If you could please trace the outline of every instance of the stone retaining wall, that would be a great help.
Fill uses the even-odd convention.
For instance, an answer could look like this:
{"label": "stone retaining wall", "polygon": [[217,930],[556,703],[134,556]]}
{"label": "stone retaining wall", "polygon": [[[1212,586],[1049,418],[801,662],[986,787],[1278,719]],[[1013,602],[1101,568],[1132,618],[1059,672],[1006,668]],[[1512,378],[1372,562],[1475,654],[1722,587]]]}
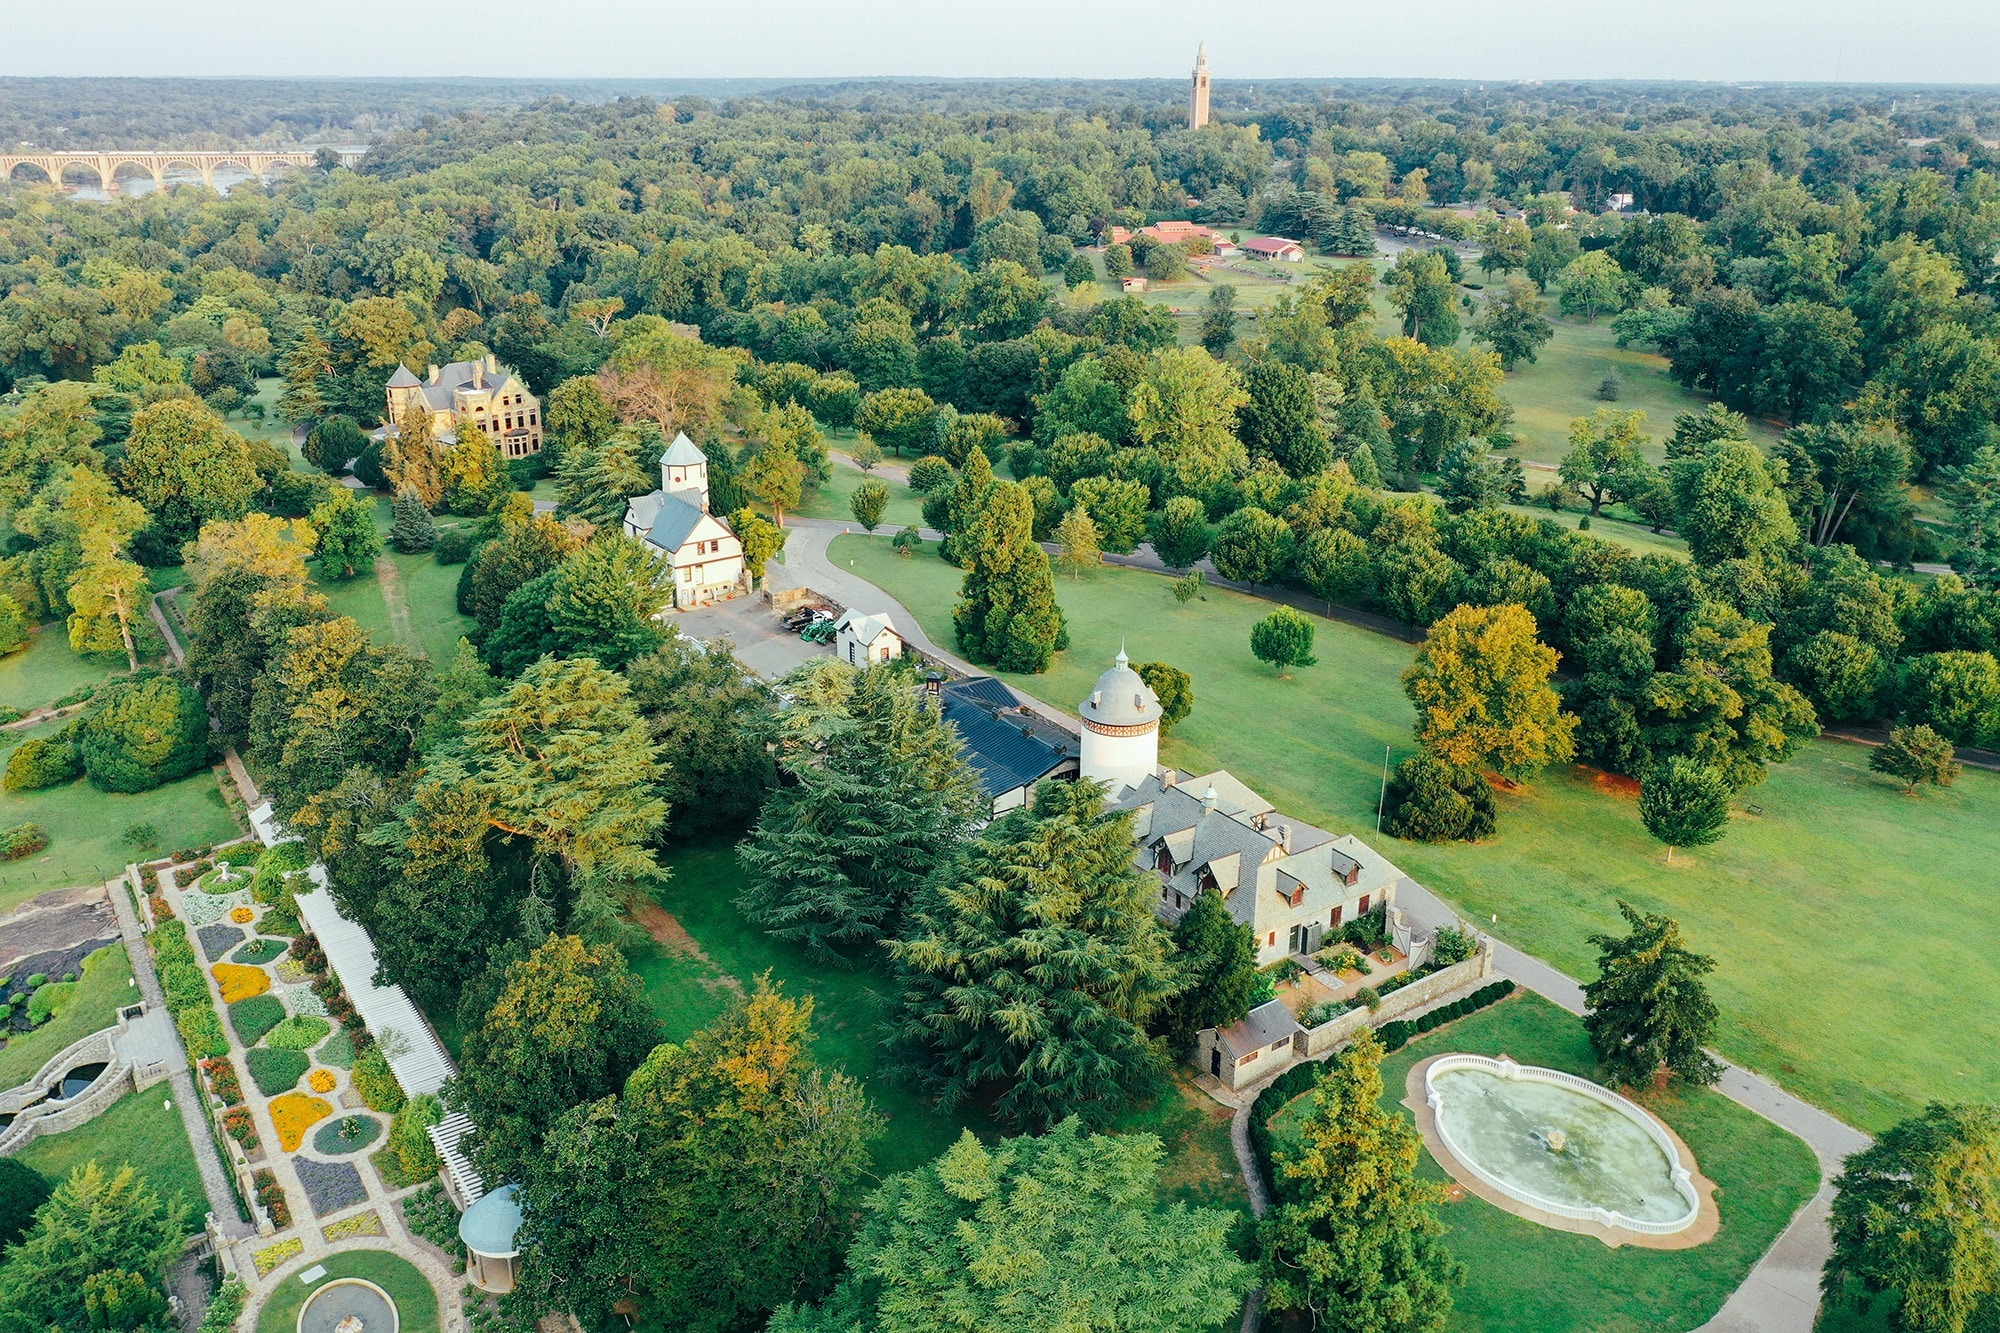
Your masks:
{"label": "stone retaining wall", "polygon": [[18,1114],[27,1106],[44,1098],[50,1085],[64,1072],[75,1065],[97,1062],[112,1064],[115,1060],[114,1037],[123,1027],[123,1022],[91,1034],[70,1045],[49,1060],[35,1076],[0,1094],[0,1114]]}
{"label": "stone retaining wall", "polygon": [[1492,972],[1492,950],[1483,944],[1473,956],[1384,995],[1378,1008],[1372,1012],[1365,1007],[1354,1008],[1315,1028],[1303,1030],[1294,1036],[1294,1058],[1315,1058],[1346,1042],[1365,1027],[1376,1027],[1422,1008],[1458,988],[1479,982]]}

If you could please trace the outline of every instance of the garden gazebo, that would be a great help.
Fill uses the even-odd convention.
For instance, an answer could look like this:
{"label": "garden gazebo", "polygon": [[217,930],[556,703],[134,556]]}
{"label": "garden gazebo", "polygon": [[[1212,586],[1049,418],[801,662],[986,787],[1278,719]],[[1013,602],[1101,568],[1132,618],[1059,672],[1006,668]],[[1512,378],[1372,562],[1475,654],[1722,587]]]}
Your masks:
{"label": "garden gazebo", "polygon": [[468,1276],[480,1289],[498,1294],[511,1291],[515,1283],[515,1263],[518,1256],[515,1239],[522,1215],[516,1198],[518,1186],[510,1184],[485,1195],[464,1211],[459,1220],[459,1236],[468,1253]]}

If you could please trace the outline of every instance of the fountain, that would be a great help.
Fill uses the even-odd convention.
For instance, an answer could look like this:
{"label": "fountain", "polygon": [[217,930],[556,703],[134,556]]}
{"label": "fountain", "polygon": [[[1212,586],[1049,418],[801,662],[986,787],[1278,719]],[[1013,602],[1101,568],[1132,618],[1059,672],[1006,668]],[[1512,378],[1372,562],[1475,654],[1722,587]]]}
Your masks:
{"label": "fountain", "polygon": [[376,1284],[361,1278],[343,1277],[327,1281],[309,1296],[298,1315],[297,1333],[398,1333],[399,1315],[393,1300]]}
{"label": "fountain", "polygon": [[1690,1166],[1673,1140],[1636,1104],[1594,1083],[1562,1072],[1469,1055],[1447,1055],[1432,1062],[1424,1074],[1425,1096],[1434,1115],[1437,1134],[1460,1169],[1509,1198],[1538,1212],[1654,1236],[1672,1235],[1693,1225],[1701,1209]]}

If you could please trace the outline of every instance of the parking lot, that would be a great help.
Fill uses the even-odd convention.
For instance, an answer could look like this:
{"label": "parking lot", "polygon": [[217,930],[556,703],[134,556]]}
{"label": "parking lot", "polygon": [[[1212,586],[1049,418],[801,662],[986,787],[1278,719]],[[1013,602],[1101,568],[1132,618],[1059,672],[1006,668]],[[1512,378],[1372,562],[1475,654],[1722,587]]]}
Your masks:
{"label": "parking lot", "polygon": [[809,643],[784,628],[783,617],[760,596],[747,596],[672,615],[667,621],[686,635],[704,640],[725,639],[748,668],[767,679],[778,679],[809,658],[830,652],[829,647]]}

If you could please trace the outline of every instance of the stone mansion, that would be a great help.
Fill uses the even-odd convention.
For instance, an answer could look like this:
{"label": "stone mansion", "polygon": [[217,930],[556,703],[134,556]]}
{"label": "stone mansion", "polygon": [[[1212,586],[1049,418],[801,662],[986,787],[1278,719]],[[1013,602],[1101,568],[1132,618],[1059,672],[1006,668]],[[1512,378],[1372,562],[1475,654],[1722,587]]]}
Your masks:
{"label": "stone mansion", "polygon": [[406,366],[399,365],[386,386],[388,429],[392,431],[418,411],[427,413],[434,437],[444,444],[454,443],[459,423],[475,423],[496,445],[504,459],[511,460],[539,454],[544,438],[538,398],[490,353],[480,360],[430,365],[422,380]]}

